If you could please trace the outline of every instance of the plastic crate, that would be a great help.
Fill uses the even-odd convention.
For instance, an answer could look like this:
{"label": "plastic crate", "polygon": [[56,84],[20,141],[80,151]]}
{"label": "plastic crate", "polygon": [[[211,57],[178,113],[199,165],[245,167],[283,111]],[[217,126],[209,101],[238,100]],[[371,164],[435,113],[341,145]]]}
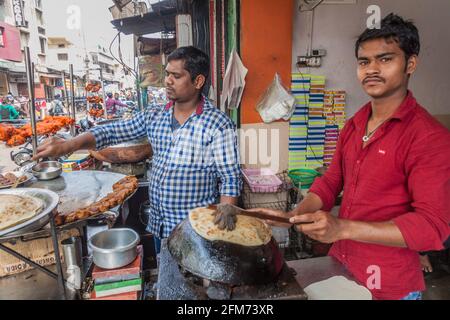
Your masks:
{"label": "plastic crate", "polygon": [[307,189],[310,188],[316,178],[321,175],[316,171],[317,170],[306,168],[300,168],[302,169],[297,169],[289,171],[289,176],[292,180],[296,187],[303,189]]}
{"label": "plastic crate", "polygon": [[277,178],[282,181],[282,184],[270,192],[253,192],[250,186],[243,176],[244,181],[242,195],[242,205],[244,209],[257,208],[268,208],[277,210],[288,211],[300,201],[301,192],[293,184],[287,174],[287,170],[286,171],[276,174]]}
{"label": "plastic crate", "polygon": [[264,193],[277,192],[283,184],[283,182],[271,169],[264,168],[260,169],[243,169],[242,173],[252,192],[259,193]]}

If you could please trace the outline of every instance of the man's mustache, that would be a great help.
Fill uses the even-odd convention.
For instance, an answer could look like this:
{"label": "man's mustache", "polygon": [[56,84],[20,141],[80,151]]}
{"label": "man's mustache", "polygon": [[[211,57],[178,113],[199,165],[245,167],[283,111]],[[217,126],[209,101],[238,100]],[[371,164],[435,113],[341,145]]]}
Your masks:
{"label": "man's mustache", "polygon": [[374,76],[368,76],[370,77],[366,77],[363,81],[363,84],[365,84],[370,81],[379,81],[384,83],[386,81],[383,78]]}

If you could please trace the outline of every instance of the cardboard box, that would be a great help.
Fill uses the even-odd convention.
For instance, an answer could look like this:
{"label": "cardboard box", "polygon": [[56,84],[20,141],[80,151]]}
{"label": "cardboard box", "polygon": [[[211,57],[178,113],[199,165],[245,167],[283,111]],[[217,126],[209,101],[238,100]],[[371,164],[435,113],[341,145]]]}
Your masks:
{"label": "cardboard box", "polygon": [[79,164],[89,159],[90,157],[89,153],[85,154],[86,153],[75,153],[70,156],[65,160],[63,162],[63,166],[65,162],[66,163],[75,163]]}
{"label": "cardboard box", "polygon": [[66,162],[62,164],[63,171],[66,172],[78,171],[95,169],[96,167],[96,163],[94,159],[93,158],[89,158],[84,161],[80,163],[74,162]]}
{"label": "cardboard box", "polygon": [[[135,260],[129,264],[123,267],[114,269],[103,269],[95,265],[92,272],[92,277],[96,282],[97,285],[99,280],[102,282],[113,282],[122,280],[126,279],[117,279],[116,277],[124,276],[129,275],[136,275],[138,276],[131,279],[139,278],[142,268],[143,250],[143,246],[139,245],[137,248],[137,256]],[[112,279],[111,281],[107,281],[108,279]]]}
{"label": "cardboard box", "polygon": [[[17,240],[13,242],[4,243],[2,244],[8,247],[42,266],[48,266],[56,263],[55,258],[53,244],[51,236],[47,238],[41,238],[28,241]],[[3,277],[20,273],[32,269],[33,267],[2,250],[0,250],[0,277]],[[72,229],[70,230],[65,230],[60,233],[58,238],[60,242],[71,237],[80,235],[79,229]],[[59,246],[60,254],[63,262],[63,252],[60,244]]]}

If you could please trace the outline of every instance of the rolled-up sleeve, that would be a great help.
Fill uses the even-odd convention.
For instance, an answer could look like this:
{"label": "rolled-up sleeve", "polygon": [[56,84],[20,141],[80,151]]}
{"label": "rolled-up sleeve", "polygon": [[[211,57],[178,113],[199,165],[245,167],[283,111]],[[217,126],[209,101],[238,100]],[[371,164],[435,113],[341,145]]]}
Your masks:
{"label": "rolled-up sleeve", "polygon": [[406,169],[408,176],[408,187],[409,191],[412,196],[412,210],[394,219],[394,222],[400,230],[408,247],[413,250],[418,251],[424,251],[439,250],[443,249],[443,242],[450,236],[450,161],[450,133],[444,129],[429,134],[428,136],[415,142],[410,151],[406,163]]}
{"label": "rolled-up sleeve", "polygon": [[323,176],[319,178],[316,178],[314,182],[309,191],[319,196],[323,203],[322,210],[329,211],[334,207],[337,197],[343,189],[343,172],[342,167],[343,155],[342,157],[343,142],[348,134],[348,123],[343,129],[340,135],[337,143],[335,152],[331,163],[329,167]]}
{"label": "rolled-up sleeve", "polygon": [[223,196],[237,197],[240,195],[242,184],[240,173],[240,160],[236,129],[230,120],[229,123],[217,130],[213,138],[212,144],[212,148],[214,160],[217,169],[221,184],[220,189],[220,194]]}
{"label": "rolled-up sleeve", "polygon": [[99,150],[111,145],[119,144],[128,141],[140,138],[146,136],[146,122],[150,120],[150,116],[149,112],[144,111],[136,114],[131,120],[115,122],[110,124],[97,126],[89,131],[94,135],[96,142],[96,149]]}

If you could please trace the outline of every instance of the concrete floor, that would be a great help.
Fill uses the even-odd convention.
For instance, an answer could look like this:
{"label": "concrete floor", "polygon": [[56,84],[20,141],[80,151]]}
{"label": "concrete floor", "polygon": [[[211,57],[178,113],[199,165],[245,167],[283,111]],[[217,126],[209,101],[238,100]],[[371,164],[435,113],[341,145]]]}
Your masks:
{"label": "concrete floor", "polygon": [[443,251],[439,252],[434,252],[429,255],[430,261],[433,267],[433,272],[425,274],[425,280],[427,288],[423,295],[424,300],[450,300],[450,260],[448,251]]}
{"label": "concrete floor", "polygon": [[450,274],[442,270],[438,270],[426,275],[425,280],[427,289],[424,293],[423,298],[425,300],[450,300]]}

